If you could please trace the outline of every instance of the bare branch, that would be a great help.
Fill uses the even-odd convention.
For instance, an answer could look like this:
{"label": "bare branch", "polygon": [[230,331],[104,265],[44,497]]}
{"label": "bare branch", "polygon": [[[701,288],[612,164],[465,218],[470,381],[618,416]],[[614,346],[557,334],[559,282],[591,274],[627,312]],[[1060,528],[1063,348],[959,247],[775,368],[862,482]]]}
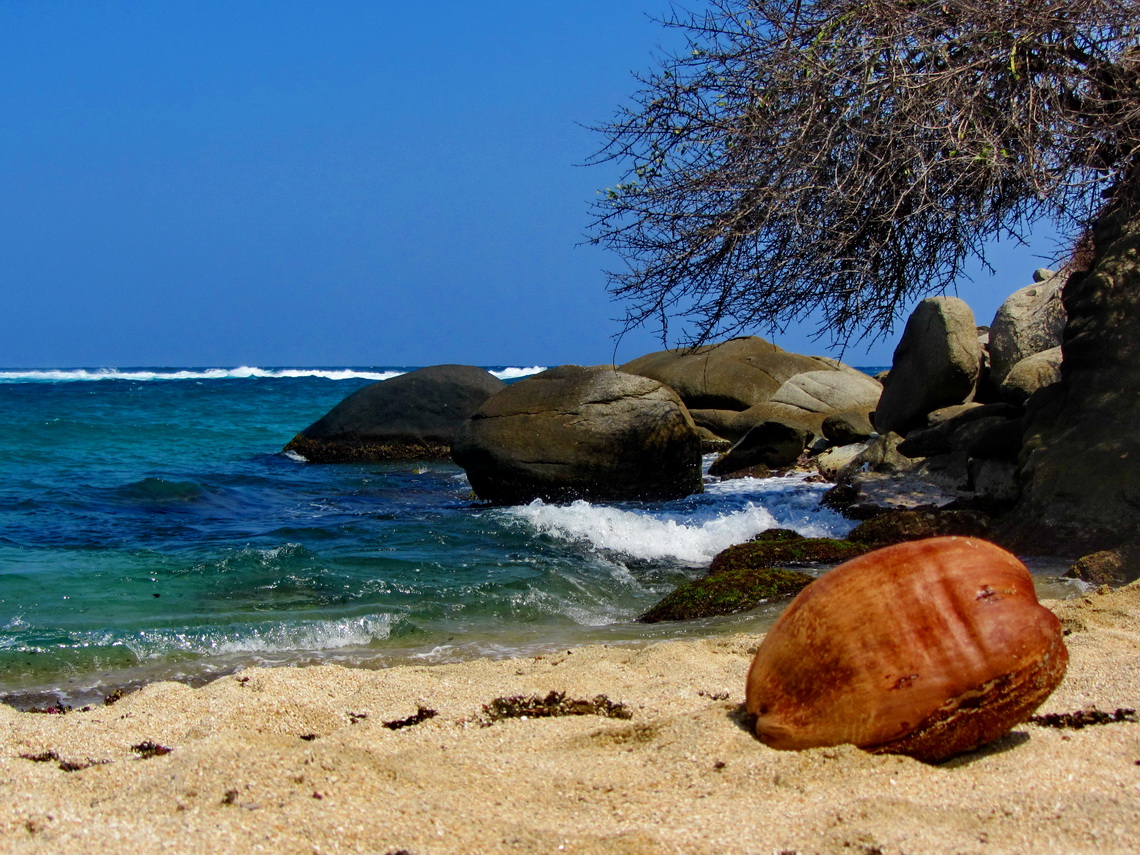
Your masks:
{"label": "bare branch", "polygon": [[820,311],[826,332],[843,341],[855,334],[885,332],[912,298],[952,286],[971,257],[985,260],[985,243],[995,235],[1024,240],[1035,222],[1046,219],[1077,235],[1095,218],[1106,194],[1121,193],[1140,158],[1140,0],[709,0],[707,11],[665,23],[686,31],[690,50],[661,60],[656,74],[642,78],[630,105],[601,130],[609,140],[595,162],[617,161],[625,169],[622,181],[597,204],[592,241],[617,251],[629,267],[611,274],[611,292],[628,303],[627,327],[679,316],[690,324],[697,340],[754,327],[773,329]]}

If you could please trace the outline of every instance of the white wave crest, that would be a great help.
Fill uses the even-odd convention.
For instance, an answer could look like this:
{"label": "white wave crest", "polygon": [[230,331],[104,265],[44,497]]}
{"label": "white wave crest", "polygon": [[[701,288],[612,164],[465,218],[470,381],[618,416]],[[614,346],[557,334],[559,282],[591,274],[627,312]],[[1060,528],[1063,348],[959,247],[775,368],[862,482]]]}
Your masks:
{"label": "white wave crest", "polygon": [[181,369],[75,369],[14,370],[0,371],[0,382],[81,382],[111,380],[121,380],[143,382],[153,381],[296,378],[322,378],[332,380],[361,379],[374,380],[386,380],[407,372],[400,370],[323,369],[310,368],[266,369],[248,366],[233,368]]}
{"label": "white wave crest", "polygon": [[547,367],[537,366],[532,366],[528,367],[508,367],[501,369],[488,370],[493,375],[504,381],[525,377],[540,373],[547,370]]}
{"label": "white wave crest", "polygon": [[[398,368],[263,368],[252,366],[240,366],[235,368],[151,369],[133,369],[103,368],[0,370],[0,383],[55,382],[84,382],[110,380],[120,380],[140,382],[192,380],[321,378],[335,381],[344,380],[359,380],[382,381],[405,374],[410,369]],[[509,367],[491,370],[491,374],[504,380],[516,379],[545,371],[543,366]]]}
{"label": "white wave crest", "polygon": [[580,500],[567,505],[548,505],[538,500],[525,506],[508,509],[506,513],[536,529],[539,533],[563,539],[589,543],[595,549],[618,553],[635,558],[653,560],[670,559],[697,565],[707,563],[719,552],[733,544],[745,541],[777,525],[776,518],[765,508],[749,503],[738,511],[703,520],[682,521],[611,507],[596,505]]}

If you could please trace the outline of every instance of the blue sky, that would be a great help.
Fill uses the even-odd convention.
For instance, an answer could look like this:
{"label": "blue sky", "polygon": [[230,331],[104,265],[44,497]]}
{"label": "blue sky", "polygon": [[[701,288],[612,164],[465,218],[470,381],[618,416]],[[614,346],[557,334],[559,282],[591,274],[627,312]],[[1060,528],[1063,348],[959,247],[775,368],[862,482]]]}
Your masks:
{"label": "blue sky", "polygon": [[[622,308],[607,295],[603,270],[619,263],[598,248],[581,246],[594,193],[614,181],[612,169],[581,167],[601,140],[582,125],[607,120],[635,87],[631,72],[650,69],[654,48],[669,36],[648,17],[666,11],[668,0],[583,0],[569,5],[510,1],[410,3],[270,0],[3,0],[0,11],[0,259],[0,367],[365,365],[598,363],[612,359]],[[997,277],[981,275],[960,290],[986,324],[1006,293],[1025,284],[1053,244],[997,251]],[[889,364],[894,338],[872,345],[853,345],[844,358],[855,364]],[[629,333],[615,350],[619,362],[660,347],[651,331]],[[789,330],[777,343],[802,352],[826,352],[802,330]]]}

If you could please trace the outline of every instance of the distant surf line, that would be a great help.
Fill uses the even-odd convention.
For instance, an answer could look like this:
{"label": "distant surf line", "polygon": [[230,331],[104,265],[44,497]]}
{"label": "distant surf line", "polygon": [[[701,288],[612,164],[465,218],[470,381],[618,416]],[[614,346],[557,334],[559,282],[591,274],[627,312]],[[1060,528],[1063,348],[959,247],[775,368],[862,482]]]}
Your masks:
{"label": "distant surf line", "polygon": [[[332,380],[360,380],[383,381],[405,374],[416,369],[410,367],[388,368],[263,368],[251,366],[241,366],[234,368],[97,368],[0,370],[0,383],[122,381],[144,382],[163,381],[250,379],[281,379],[318,378]],[[488,368],[489,373],[503,380],[516,379],[545,371],[545,366],[508,366],[500,368]]]}

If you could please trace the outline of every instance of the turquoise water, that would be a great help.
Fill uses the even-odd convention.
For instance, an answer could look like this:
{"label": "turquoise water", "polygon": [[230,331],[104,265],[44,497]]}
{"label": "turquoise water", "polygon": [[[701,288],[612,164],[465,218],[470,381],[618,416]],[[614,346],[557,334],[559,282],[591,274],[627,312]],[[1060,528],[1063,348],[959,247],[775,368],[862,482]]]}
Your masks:
{"label": "turquoise water", "polygon": [[[817,534],[844,532],[851,524],[818,507],[819,486],[774,480],[717,485],[684,501],[654,505],[536,505],[491,509],[473,500],[461,469],[447,463],[315,465],[278,453],[291,437],[355,389],[403,369],[335,371],[179,370],[0,372],[0,428],[6,441],[0,461],[0,693],[17,702],[52,692],[78,704],[113,686],[162,677],[199,681],[244,665],[338,661],[379,667],[397,661],[437,661],[522,652],[595,640],[624,641],[717,631],[752,618],[662,627],[640,627],[632,619],[683,580],[698,575],[716,551],[779,523]],[[502,370],[508,379],[536,369]]]}
{"label": "turquoise water", "polygon": [[[705,492],[673,503],[619,505],[571,504],[490,508],[472,499],[462,470],[448,463],[315,465],[279,452],[292,436],[360,386],[401,372],[400,368],[240,370],[0,371],[0,430],[6,441],[0,460],[0,698],[23,706],[61,699],[74,705],[96,701],[111,688],[160,678],[200,682],[244,666],[338,662],[369,667],[528,653],[587,642],[618,643],[766,628],[780,604],[746,615],[688,623],[639,625],[633,619],[678,584],[701,574],[715,553],[776,525],[814,536],[845,533],[853,524],[818,505],[825,486],[793,478],[707,482]],[[509,380],[538,368],[496,369]]]}

